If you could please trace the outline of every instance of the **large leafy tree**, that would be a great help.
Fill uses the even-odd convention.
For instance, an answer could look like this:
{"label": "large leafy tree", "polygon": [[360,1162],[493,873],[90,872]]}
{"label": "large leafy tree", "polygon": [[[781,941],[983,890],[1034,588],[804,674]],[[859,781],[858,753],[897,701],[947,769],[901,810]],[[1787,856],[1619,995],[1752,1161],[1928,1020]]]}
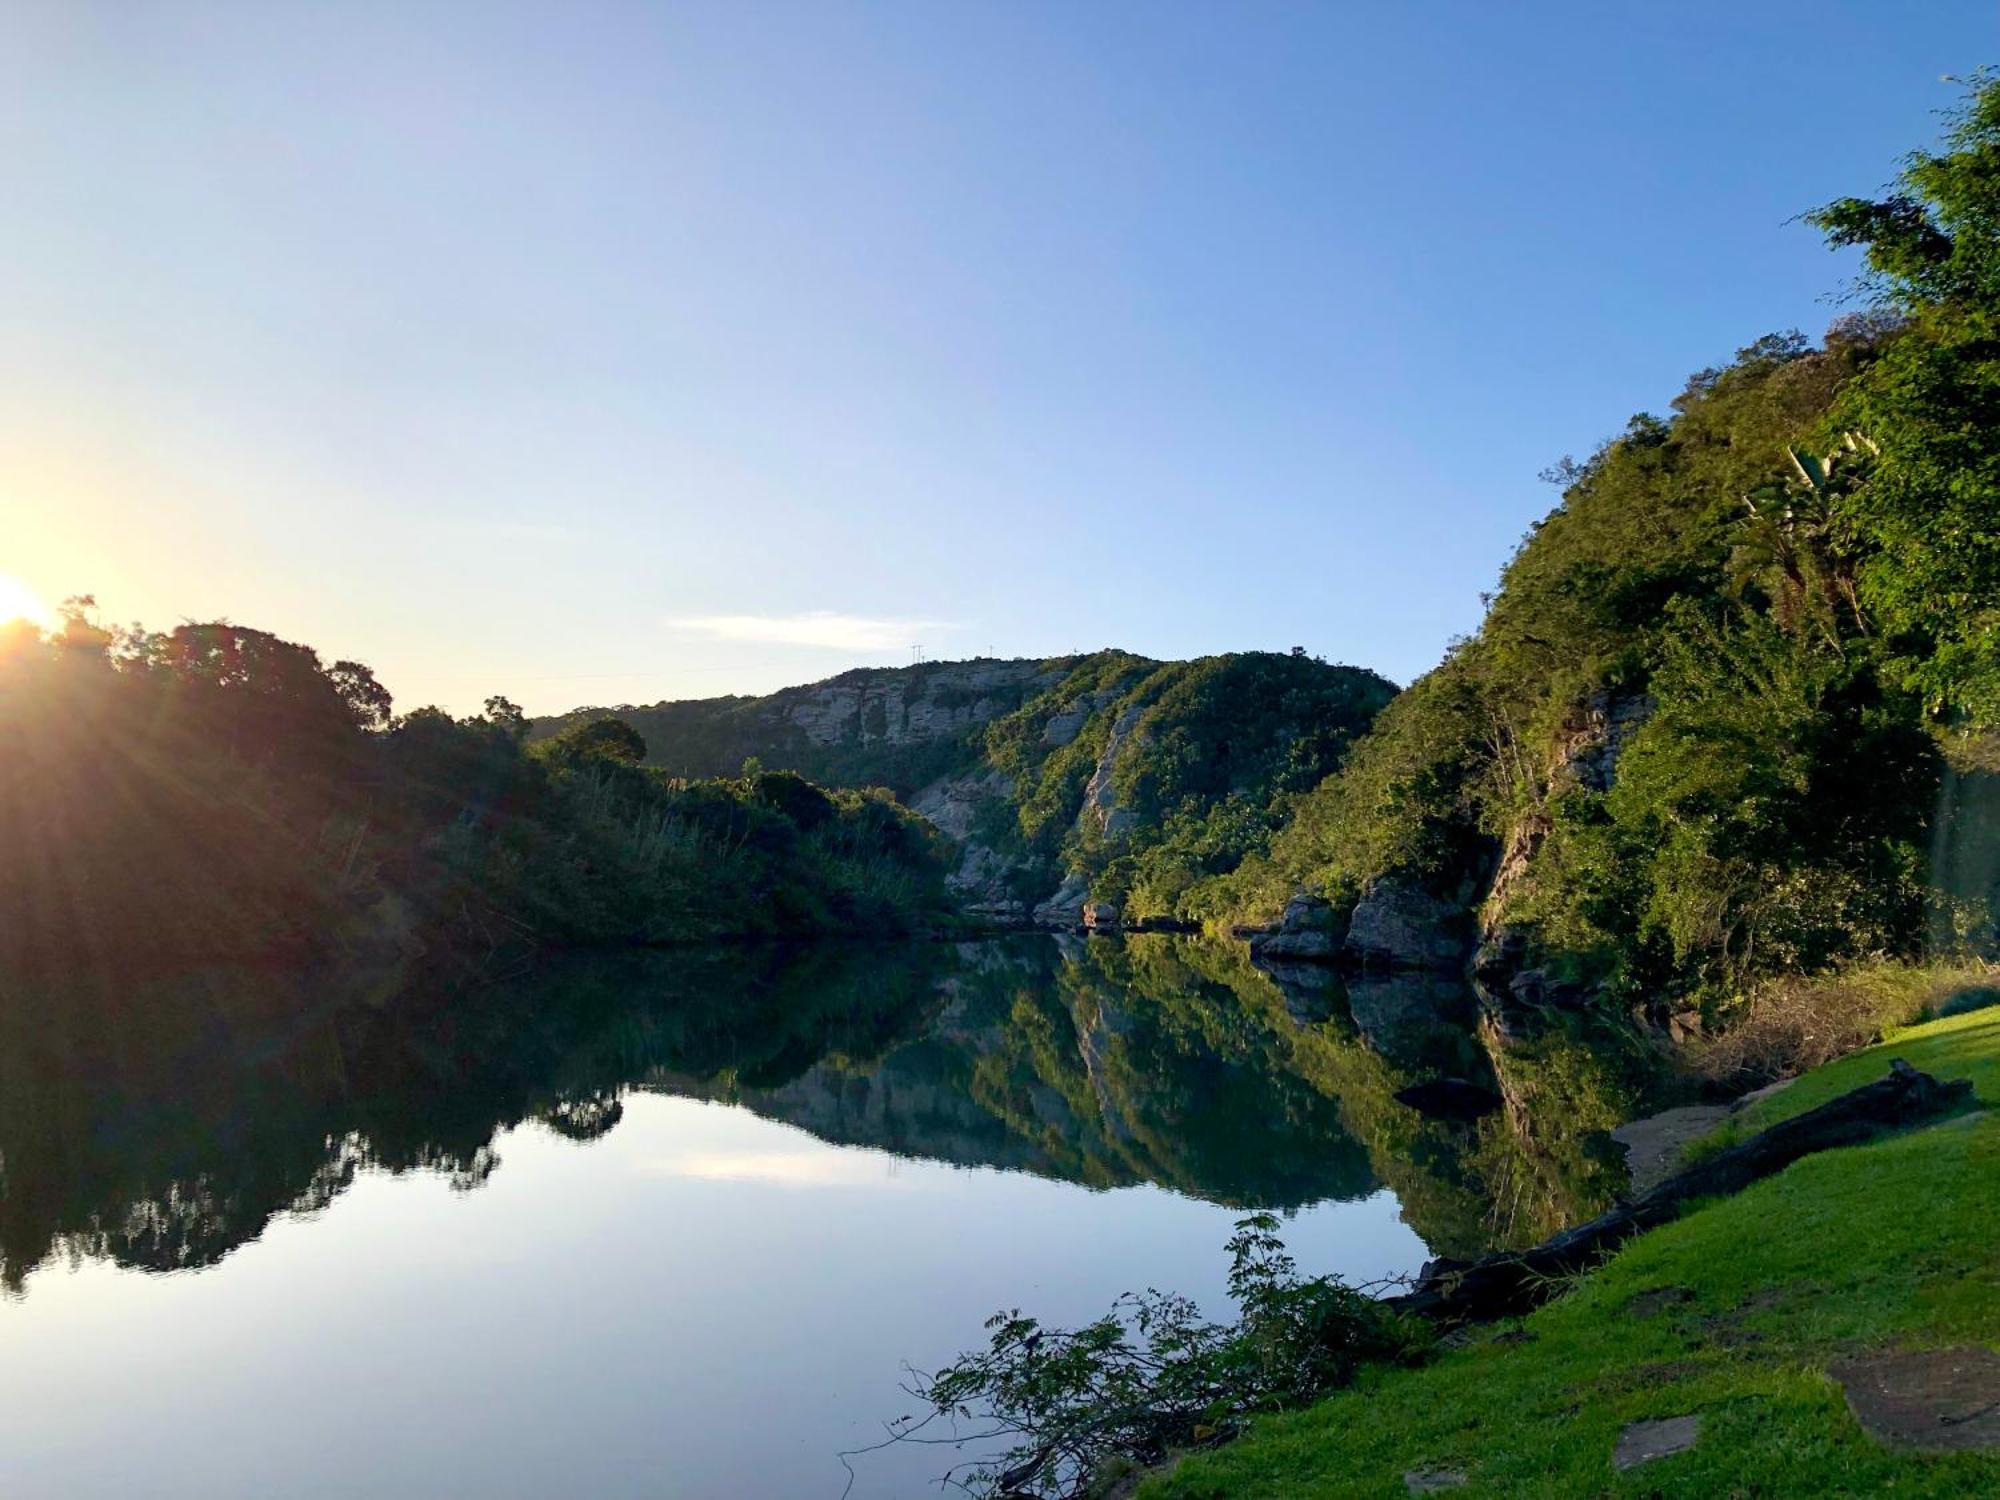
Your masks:
{"label": "large leafy tree", "polygon": [[1865,249],[1871,291],[1908,321],[1906,330],[1846,393],[1833,416],[1836,426],[1860,433],[1880,453],[1868,480],[1837,500],[1841,516],[1868,549],[1857,579],[1863,604],[1879,621],[1907,678],[1943,717],[1989,726],[2000,723],[2000,74],[1977,75],[1939,150],[1911,156],[1892,195],[1879,200],[1848,197],[1809,215],[1834,244]]}

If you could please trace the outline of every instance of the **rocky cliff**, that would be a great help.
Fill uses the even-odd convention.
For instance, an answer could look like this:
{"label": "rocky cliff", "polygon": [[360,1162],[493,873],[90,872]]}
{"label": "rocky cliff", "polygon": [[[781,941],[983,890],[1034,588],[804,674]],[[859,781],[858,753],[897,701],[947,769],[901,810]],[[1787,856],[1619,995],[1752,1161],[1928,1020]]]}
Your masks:
{"label": "rocky cliff", "polygon": [[1531,803],[1508,830],[1483,901],[1476,911],[1476,938],[1470,966],[1471,978],[1485,1008],[1504,1031],[1525,1013],[1550,1008],[1578,1008],[1591,998],[1592,988],[1560,974],[1556,955],[1547,951],[1530,913],[1539,857],[1553,825],[1555,810],[1566,798],[1603,796],[1614,786],[1619,758],[1627,742],[1651,715],[1653,704],[1647,696],[1592,693],[1572,712],[1551,746]]}
{"label": "rocky cliff", "polygon": [[1328,775],[1395,690],[1376,674],[1295,654],[1247,653],[1165,663],[1114,650],[1070,659],[973,661],[859,670],[769,696],[578,710],[534,726],[538,736],[608,711],[628,721],[647,740],[649,762],[682,775],[731,775],[749,758],[831,785],[886,785],[961,846],[952,886],[975,914],[998,920],[1077,926],[1178,918],[1177,898],[1203,878],[1226,872],[1260,849],[1281,817],[1280,801]]}
{"label": "rocky cliff", "polygon": [[681,776],[732,776],[753,756],[771,770],[792,770],[824,785],[884,785],[907,799],[929,782],[977,763],[979,731],[1058,682],[1078,659],[982,660],[928,663],[899,668],[855,669],[818,683],[786,688],[761,697],[737,696],[636,705],[585,707],[533,722],[532,738],[547,737],[579,721],[613,714],[634,726],[648,743],[648,762]]}

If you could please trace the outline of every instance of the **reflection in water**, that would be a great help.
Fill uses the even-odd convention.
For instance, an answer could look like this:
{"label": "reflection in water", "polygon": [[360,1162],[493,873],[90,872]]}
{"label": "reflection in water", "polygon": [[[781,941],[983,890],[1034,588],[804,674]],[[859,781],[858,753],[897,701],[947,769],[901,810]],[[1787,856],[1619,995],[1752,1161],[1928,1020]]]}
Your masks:
{"label": "reflection in water", "polygon": [[[1501,1047],[1453,981],[1399,974],[1338,984],[1323,970],[1258,971],[1237,947],[1145,936],[1084,942],[1034,938],[966,944],[621,954],[563,961],[470,990],[407,993],[386,1004],[344,1001],[300,976],[236,969],[131,983],[17,982],[0,1002],[0,1281],[14,1291],[52,1254],[164,1272],[210,1265],[259,1234],[276,1214],[322,1209],[368,1169],[441,1173],[458,1189],[478,1188],[498,1167],[495,1134],[530,1119],[575,1142],[614,1130],[635,1089],[728,1102],[834,1142],[1105,1187],[1147,1182],[1224,1206],[1290,1208],[1394,1188],[1407,1220],[1437,1252],[1463,1256],[1496,1243],[1526,1243],[1603,1206],[1624,1180],[1601,1135],[1617,1117],[1618,1089],[1595,1051],[1563,1035]],[[826,1156],[663,1157],[656,1171],[720,1181],[833,1182]]]}

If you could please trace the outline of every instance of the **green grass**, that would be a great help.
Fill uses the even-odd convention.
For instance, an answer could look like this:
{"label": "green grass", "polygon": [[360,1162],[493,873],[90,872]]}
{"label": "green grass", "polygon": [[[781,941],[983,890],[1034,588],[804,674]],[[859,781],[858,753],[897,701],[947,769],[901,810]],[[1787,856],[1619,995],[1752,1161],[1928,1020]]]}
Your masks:
{"label": "green grass", "polygon": [[1977,1097],[1988,1104],[2000,1104],[2000,1007],[1992,1007],[1943,1020],[1892,1030],[1883,1042],[1805,1074],[1785,1088],[1740,1112],[1730,1123],[1746,1135],[1802,1113],[1883,1074],[1892,1058],[1902,1058],[1917,1068],[1946,1080],[1970,1078]]}
{"label": "green grass", "polygon": [[[1467,1475],[1459,1496],[2000,1496],[2000,1454],[1932,1456],[1887,1451],[1863,1435],[1824,1369],[1857,1349],[1981,1342],[2000,1348],[2000,1117],[1986,1112],[1806,1159],[1740,1195],[1710,1204],[1635,1243],[1559,1301],[1416,1369],[1370,1371],[1355,1388],[1300,1414],[1266,1420],[1233,1445],[1192,1457],[1141,1489],[1141,1500],[1222,1500],[1227,1497],[1403,1496],[1405,1470],[1444,1467]],[[1879,1075],[1896,1055],[1942,1077],[1971,1077],[1982,1105],[2000,1104],[2000,1008],[1919,1026],[1807,1076],[1746,1112],[1748,1124],[1769,1124]],[[1626,1421],[1701,1412],[1704,1434],[1695,1450],[1618,1475],[1610,1454]]]}

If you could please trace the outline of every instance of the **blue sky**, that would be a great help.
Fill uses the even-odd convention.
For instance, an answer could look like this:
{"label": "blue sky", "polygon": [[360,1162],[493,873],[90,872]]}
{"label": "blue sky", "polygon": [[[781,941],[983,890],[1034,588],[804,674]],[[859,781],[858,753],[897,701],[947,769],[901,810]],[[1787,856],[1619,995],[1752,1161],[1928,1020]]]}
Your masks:
{"label": "blue sky", "polygon": [[1688,374],[1774,328],[1823,329],[1854,266],[1789,218],[1830,197],[1880,188],[1955,96],[1940,78],[2000,56],[1992,4],[960,4],[65,4],[0,6],[0,566],[47,599],[93,589],[114,620],[227,616],[371,662],[405,707],[433,699],[464,711],[500,691],[535,709],[767,689],[863,663],[1120,646],[1162,656],[1298,645],[1408,680],[1479,620],[1479,594],[1554,494],[1535,475],[1670,399]]}

